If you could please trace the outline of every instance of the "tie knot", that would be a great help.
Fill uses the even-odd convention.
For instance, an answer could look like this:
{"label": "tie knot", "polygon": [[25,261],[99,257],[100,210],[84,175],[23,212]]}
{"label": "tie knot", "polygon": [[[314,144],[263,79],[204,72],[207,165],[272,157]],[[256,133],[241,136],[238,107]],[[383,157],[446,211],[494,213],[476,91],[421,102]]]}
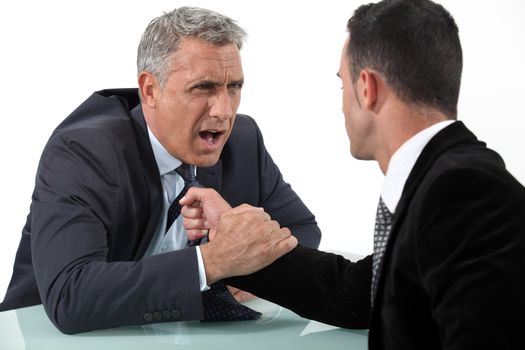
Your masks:
{"label": "tie knot", "polygon": [[195,166],[193,165],[185,164],[183,163],[178,167],[174,170],[182,177],[185,183],[184,189],[186,192],[189,187],[203,187],[198,181],[196,178],[195,171]]}
{"label": "tie knot", "polygon": [[394,215],[388,208],[381,197],[380,197],[377,210],[377,217],[383,218],[387,220],[392,221]]}
{"label": "tie knot", "polygon": [[182,163],[175,171],[180,175],[186,184],[190,184],[195,181],[195,173],[193,170],[193,166],[186,164]]}
{"label": "tie knot", "polygon": [[192,165],[187,164],[183,163],[178,167],[176,168],[176,172],[182,177],[186,185],[187,184],[191,184],[196,181],[195,180],[195,175],[194,170]]}

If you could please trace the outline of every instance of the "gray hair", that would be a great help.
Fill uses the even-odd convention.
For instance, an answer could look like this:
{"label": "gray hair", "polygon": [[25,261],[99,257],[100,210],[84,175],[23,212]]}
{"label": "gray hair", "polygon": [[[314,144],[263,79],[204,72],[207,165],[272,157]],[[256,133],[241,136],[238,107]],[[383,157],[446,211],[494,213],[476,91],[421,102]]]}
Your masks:
{"label": "gray hair", "polygon": [[170,57],[178,48],[179,44],[183,38],[188,37],[197,38],[216,45],[224,45],[234,43],[241,50],[246,33],[234,20],[213,11],[194,7],[181,7],[152,20],[147,27],[142,37],[138,48],[137,63],[138,74],[145,71],[154,75],[162,88],[166,83],[170,67]]}

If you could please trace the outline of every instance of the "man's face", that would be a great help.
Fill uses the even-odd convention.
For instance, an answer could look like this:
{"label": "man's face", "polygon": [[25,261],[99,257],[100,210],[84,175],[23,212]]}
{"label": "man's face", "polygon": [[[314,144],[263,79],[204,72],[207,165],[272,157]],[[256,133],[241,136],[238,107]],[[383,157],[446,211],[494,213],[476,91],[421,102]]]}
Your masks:
{"label": "man's face", "polygon": [[232,129],[238,107],[240,103],[241,91],[244,79],[239,51],[235,43],[217,46],[198,39],[184,38],[177,51],[172,55],[170,70],[165,86],[162,90],[157,86],[152,105],[152,112],[146,119],[150,128],[159,141],[171,155],[185,163],[201,166],[210,166],[216,163]]}
{"label": "man's face", "polygon": [[373,125],[371,117],[363,109],[359,100],[357,90],[361,83],[358,78],[355,83],[351,80],[348,52],[349,39],[347,39],[344,45],[341,57],[338,75],[342,81],[343,99],[343,112],[345,119],[345,125],[348,137],[350,141],[350,153],[357,159],[369,160],[373,158],[370,147],[372,146],[371,135]]}

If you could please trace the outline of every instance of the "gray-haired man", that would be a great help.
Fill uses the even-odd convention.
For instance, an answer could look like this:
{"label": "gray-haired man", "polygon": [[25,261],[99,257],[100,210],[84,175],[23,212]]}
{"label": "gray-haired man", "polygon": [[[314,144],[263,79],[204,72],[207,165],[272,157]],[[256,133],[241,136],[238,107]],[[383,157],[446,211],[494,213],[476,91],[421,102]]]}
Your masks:
{"label": "gray-haired man", "polygon": [[[0,310],[4,310],[42,303],[49,317],[62,332],[69,333],[126,325],[179,320],[202,319],[204,313],[201,293],[209,284],[227,276],[246,274],[270,263],[293,248],[298,242],[316,248],[321,236],[314,217],[283,178],[264,146],[259,129],[250,117],[236,114],[244,79],[239,52],[245,33],[232,19],[200,8],[179,8],[153,20],[144,33],[138,51],[138,89],[104,90],[93,94],[57,127],[45,148],[38,169],[30,213],[23,231],[11,282]],[[216,189],[234,206],[247,202],[224,217],[219,230],[224,238],[200,247],[187,248],[188,239],[180,217],[168,224],[167,216],[177,212],[178,197],[185,187],[185,181],[176,170],[181,165],[194,172],[202,185]],[[251,230],[251,239],[240,241],[227,238],[246,230]],[[252,223],[260,222],[256,229],[248,228],[246,218]],[[243,254],[249,244],[251,255]]]}

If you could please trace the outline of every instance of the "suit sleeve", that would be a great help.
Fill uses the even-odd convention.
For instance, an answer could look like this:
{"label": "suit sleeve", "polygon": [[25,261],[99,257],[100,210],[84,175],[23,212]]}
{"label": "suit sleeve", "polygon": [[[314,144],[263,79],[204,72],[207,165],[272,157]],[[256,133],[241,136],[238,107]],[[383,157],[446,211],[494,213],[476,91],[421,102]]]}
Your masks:
{"label": "suit sleeve", "polygon": [[513,348],[522,341],[525,328],[523,318],[525,311],[525,283],[522,275],[525,265],[525,189],[503,170],[479,169],[455,169],[442,174],[430,187],[424,200],[417,204],[420,208],[419,217],[424,218],[417,227],[420,234],[416,243],[416,254],[423,286],[430,297],[429,306],[439,329],[443,349],[480,349]]}
{"label": "suit sleeve", "polygon": [[372,274],[372,260],[371,255],[356,262],[351,262],[340,256],[302,246],[298,246],[292,251],[264,269],[251,275],[231,278],[225,282],[241,289],[248,291],[262,298],[283,306],[306,318],[345,328],[367,328],[369,324],[370,310],[370,289]]}
{"label": "suit sleeve", "polygon": [[108,246],[118,244],[108,232],[117,232],[119,237],[125,237],[126,233],[113,226],[117,207],[122,204],[122,193],[130,188],[120,188],[118,178],[122,160],[110,139],[98,133],[79,133],[71,137],[67,135],[54,135],[47,145],[38,169],[31,209],[31,249],[36,280],[43,305],[50,319],[63,333],[70,333],[128,325],[165,321],[198,319],[202,317],[196,255],[194,248],[144,258],[139,261],[108,261]]}
{"label": "suit sleeve", "polygon": [[261,196],[259,205],[265,208],[272,218],[280,223],[282,227],[288,227],[302,245],[315,248],[319,246],[321,237],[321,233],[314,216],[288,183],[284,181],[283,177],[278,167],[265,147],[262,135],[256,124],[255,126],[257,134],[258,146],[259,167],[260,171],[259,176],[260,190]]}

